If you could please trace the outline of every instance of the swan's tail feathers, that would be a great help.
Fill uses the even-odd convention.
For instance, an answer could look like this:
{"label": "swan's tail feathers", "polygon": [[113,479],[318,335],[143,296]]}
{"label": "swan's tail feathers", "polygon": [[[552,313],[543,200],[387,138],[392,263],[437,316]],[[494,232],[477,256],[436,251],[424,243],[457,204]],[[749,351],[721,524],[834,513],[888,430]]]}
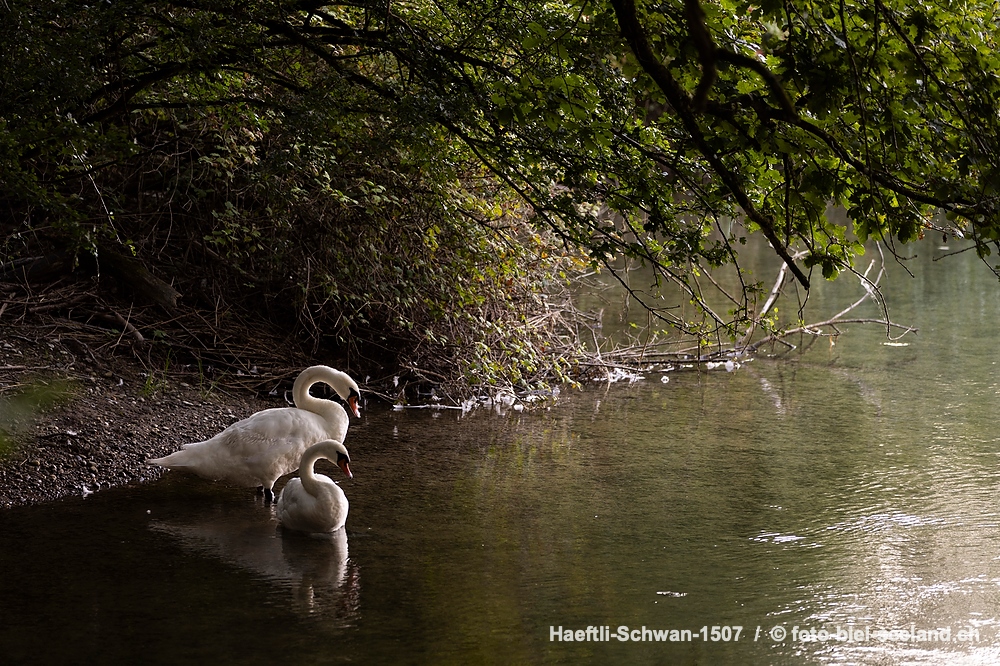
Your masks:
{"label": "swan's tail feathers", "polygon": [[183,468],[190,465],[189,456],[187,451],[182,449],[166,456],[152,459],[148,459],[144,462],[149,465],[155,465],[167,468]]}

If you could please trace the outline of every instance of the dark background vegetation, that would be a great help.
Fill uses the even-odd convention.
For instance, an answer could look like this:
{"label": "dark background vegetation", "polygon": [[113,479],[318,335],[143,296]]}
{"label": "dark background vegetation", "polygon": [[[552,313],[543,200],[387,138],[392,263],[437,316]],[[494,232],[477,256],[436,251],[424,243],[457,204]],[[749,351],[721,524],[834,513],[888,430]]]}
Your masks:
{"label": "dark background vegetation", "polygon": [[427,101],[388,96],[354,80],[352,57],[370,61],[362,69],[395,67],[383,57],[362,54],[349,35],[339,40],[354,56],[331,62],[302,45],[284,21],[306,21],[305,8],[219,3],[199,5],[50,2],[4,8],[0,128],[0,187],[8,308],[4,322],[31,326],[42,334],[92,334],[81,354],[126,343],[149,371],[185,366],[201,373],[271,371],[320,361],[343,367],[379,386],[402,374],[418,384],[483,383],[525,387],[552,375],[537,366],[543,340],[524,323],[537,310],[559,264],[544,236],[525,223],[527,208],[419,106]]}
{"label": "dark background vegetation", "polygon": [[[457,397],[475,390],[531,390],[581,375],[580,317],[567,306],[563,290],[577,268],[614,266],[624,256],[648,267],[651,285],[630,289],[660,324],[722,350],[797,323],[766,318],[768,287],[739,267],[740,250],[749,234],[760,233],[787,265],[789,282],[806,289],[814,279],[849,271],[869,238],[891,245],[920,237],[926,230],[971,236],[985,258],[998,233],[998,67],[991,4],[971,3],[960,14],[932,5],[880,0],[821,5],[806,2],[446,1],[416,3],[192,0],[138,3],[10,0],[0,6],[0,215],[3,243],[1,326],[32,327],[26,336],[75,336],[80,357],[127,346],[147,372],[180,366],[203,375],[264,373],[320,361],[345,368],[384,390],[439,388]],[[739,285],[712,302],[712,269],[734,265]],[[831,203],[848,211],[848,225],[826,218]],[[697,305],[697,315],[680,314],[682,303]]]}

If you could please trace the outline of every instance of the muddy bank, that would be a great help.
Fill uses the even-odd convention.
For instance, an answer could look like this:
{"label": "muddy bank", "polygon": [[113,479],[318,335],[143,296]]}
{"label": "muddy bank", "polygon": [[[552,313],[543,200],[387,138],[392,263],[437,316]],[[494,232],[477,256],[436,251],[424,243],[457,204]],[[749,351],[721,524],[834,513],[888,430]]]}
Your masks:
{"label": "muddy bank", "polygon": [[[165,470],[144,464],[146,459],[163,455],[189,442],[204,440],[236,421],[264,408],[286,406],[285,392],[290,389],[296,372],[258,373],[253,379],[238,377],[210,382],[194,368],[175,367],[169,371],[146,371],[131,353],[93,355],[88,362],[73,354],[68,339],[39,340],[17,335],[14,328],[0,329],[0,435],[0,508],[84,495],[104,489],[158,478]],[[18,405],[18,398],[33,391],[51,397],[47,404]],[[240,383],[258,385],[258,389],[240,387]]]}
{"label": "muddy bank", "polygon": [[0,508],[51,500],[70,495],[79,496],[111,487],[151,480],[159,477],[165,470],[144,464],[146,459],[166,454],[186,443],[205,439],[239,419],[261,409],[286,404],[280,396],[268,400],[219,392],[207,393],[180,382],[165,383],[155,392],[144,391],[118,376],[106,377],[71,377],[71,393],[60,404],[17,424],[13,438],[13,448],[0,462]]}

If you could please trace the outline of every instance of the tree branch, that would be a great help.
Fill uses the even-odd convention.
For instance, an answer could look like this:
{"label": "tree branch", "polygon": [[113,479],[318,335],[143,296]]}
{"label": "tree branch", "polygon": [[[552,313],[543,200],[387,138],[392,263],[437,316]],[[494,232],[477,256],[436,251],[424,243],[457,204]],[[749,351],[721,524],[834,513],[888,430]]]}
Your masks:
{"label": "tree branch", "polygon": [[805,288],[809,289],[809,279],[794,262],[787,249],[778,238],[773,220],[758,210],[744,190],[737,175],[728,168],[718,154],[711,148],[694,115],[691,99],[652,50],[644,31],[638,20],[634,0],[612,0],[621,31],[642,68],[653,80],[665,95],[698,149],[750,220],[757,224],[778,255],[789,267],[794,276]]}

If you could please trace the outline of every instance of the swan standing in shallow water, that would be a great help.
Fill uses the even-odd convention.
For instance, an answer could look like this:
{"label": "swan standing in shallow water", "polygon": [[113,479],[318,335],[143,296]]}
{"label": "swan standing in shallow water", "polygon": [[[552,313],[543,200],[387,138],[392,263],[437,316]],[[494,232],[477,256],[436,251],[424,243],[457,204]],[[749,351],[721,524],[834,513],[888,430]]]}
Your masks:
{"label": "swan standing in shallow water", "polygon": [[339,441],[325,440],[310,447],[303,453],[299,470],[300,477],[290,479],[282,490],[276,505],[276,514],[282,525],[289,529],[312,533],[327,533],[336,531],[344,526],[348,513],[349,503],[343,490],[327,476],[314,473],[314,464],[321,458],[333,459],[349,479],[353,476],[349,467],[350,458],[347,449]]}
{"label": "swan standing in shallow water", "polygon": [[260,411],[232,425],[208,440],[184,445],[182,449],[164,457],[147,460],[148,464],[191,472],[205,478],[227,481],[238,485],[262,487],[267,503],[273,500],[273,485],[278,478],[297,469],[305,450],[317,442],[330,439],[344,442],[349,424],[348,413],[335,401],[316,398],[309,394],[310,386],[321,381],[328,384],[345,400],[355,417],[361,417],[358,406],[359,388],[352,378],[345,373],[323,365],[308,367],[297,377],[293,386],[294,408],[276,408]]}

